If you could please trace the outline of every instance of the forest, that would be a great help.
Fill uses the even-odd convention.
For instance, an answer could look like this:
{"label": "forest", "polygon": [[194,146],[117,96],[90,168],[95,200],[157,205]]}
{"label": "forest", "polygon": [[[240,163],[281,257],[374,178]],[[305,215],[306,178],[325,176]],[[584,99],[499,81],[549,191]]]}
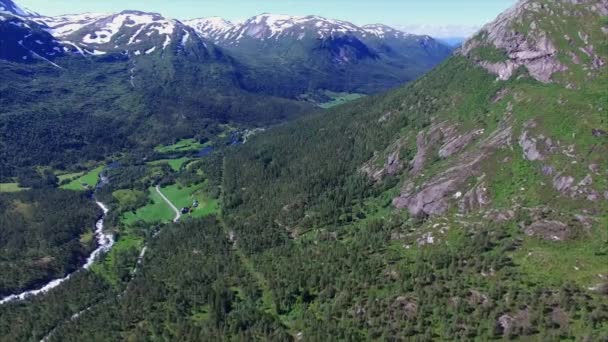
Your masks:
{"label": "forest", "polygon": [[89,199],[89,194],[69,191],[58,191],[54,189],[37,189],[10,194],[0,192],[0,221],[2,225],[0,232],[0,293],[2,297],[28,289],[34,288],[53,279],[74,271],[94,248],[93,231],[97,220],[101,215],[100,209]]}

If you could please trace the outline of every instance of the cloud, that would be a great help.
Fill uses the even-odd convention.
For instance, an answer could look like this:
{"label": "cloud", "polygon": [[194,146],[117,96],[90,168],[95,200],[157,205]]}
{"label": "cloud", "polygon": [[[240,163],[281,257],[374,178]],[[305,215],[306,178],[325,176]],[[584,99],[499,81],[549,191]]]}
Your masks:
{"label": "cloud", "polygon": [[416,34],[422,34],[431,36],[437,38],[452,38],[456,37],[463,38],[468,38],[475,34],[482,26],[456,25],[441,25],[423,24],[421,25],[404,25],[397,27],[401,30],[409,33]]}

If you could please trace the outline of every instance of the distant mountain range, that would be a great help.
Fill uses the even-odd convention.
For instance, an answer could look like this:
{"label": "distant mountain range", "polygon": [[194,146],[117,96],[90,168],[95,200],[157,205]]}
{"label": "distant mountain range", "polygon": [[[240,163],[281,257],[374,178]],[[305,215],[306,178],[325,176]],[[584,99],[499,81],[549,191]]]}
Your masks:
{"label": "distant mountain range", "polygon": [[[160,14],[130,11],[113,14],[82,14],[47,17],[22,8],[10,0],[2,0],[0,10],[14,17],[2,19],[2,26],[11,25],[12,40],[6,46],[17,46],[20,41],[27,42],[30,29],[50,34],[40,41],[49,43],[50,49],[25,45],[32,53],[18,52],[23,49],[6,48],[2,58],[16,63],[37,60],[36,55],[48,60],[64,55],[105,56],[118,53],[133,57],[154,54],[164,54],[168,48],[184,50],[190,44],[217,45],[233,58],[238,67],[244,90],[295,99],[308,99],[307,95],[317,96],[327,91],[342,92],[373,93],[394,87],[416,78],[451,54],[450,47],[427,36],[416,36],[379,24],[360,27],[348,22],[313,16],[304,17],[268,14],[259,15],[237,24],[216,17],[190,20],[184,22],[164,17]],[[13,28],[18,21],[22,27],[21,35]],[[63,52],[56,49],[57,45],[63,46]]]}
{"label": "distant mountain range", "polygon": [[[241,24],[234,24],[218,18],[198,19],[184,22],[153,13],[127,11],[111,14],[76,14],[50,17],[24,9],[10,0],[0,0],[0,99],[0,130],[10,124],[21,125],[30,122],[30,129],[49,127],[33,116],[42,115],[47,120],[55,120],[48,110],[58,110],[66,121],[59,126],[66,136],[41,136],[55,141],[34,142],[31,137],[12,134],[6,143],[11,146],[15,159],[33,144],[54,150],[41,154],[40,159],[52,159],[53,153],[64,153],[68,148],[76,155],[95,144],[94,139],[83,145],[81,138],[106,125],[116,125],[114,144],[125,146],[151,145],[180,136],[191,136],[216,124],[230,122],[255,126],[274,124],[315,110],[315,105],[329,101],[346,93],[375,94],[415,79],[451,55],[451,48],[427,36],[411,35],[383,25],[357,26],[347,22],[313,16],[301,17],[265,14],[254,17]],[[76,119],[84,112],[95,117],[85,121]],[[93,127],[86,126],[103,118],[103,123]],[[57,147],[67,141],[79,141],[68,146]],[[69,97],[70,106],[64,105]]]}
{"label": "distant mountain range", "polygon": [[[208,39],[231,53],[250,67],[244,72],[245,80],[259,91],[293,98],[306,93],[311,89],[326,89],[343,92],[372,93],[397,86],[413,79],[436,65],[451,54],[451,48],[427,36],[416,36],[379,24],[360,27],[348,22],[323,18],[318,16],[294,16],[263,14],[237,24],[215,17],[190,20],[185,23],[194,28],[201,37]],[[290,87],[285,83],[290,79],[297,81]],[[256,79],[266,79],[263,83],[255,82]],[[259,77],[260,70],[265,77]],[[269,75],[273,82],[267,82]]]}

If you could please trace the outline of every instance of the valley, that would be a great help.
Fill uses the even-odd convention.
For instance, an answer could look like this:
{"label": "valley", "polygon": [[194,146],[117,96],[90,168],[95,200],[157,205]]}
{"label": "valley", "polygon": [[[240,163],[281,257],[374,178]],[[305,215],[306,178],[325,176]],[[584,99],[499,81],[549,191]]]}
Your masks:
{"label": "valley", "polygon": [[22,8],[8,0],[0,0],[0,303],[0,341],[152,340],[173,341],[399,341],[600,341],[608,339],[608,157],[608,2],[601,0],[520,0],[453,51],[431,37],[408,34],[384,25],[359,25],[318,16],[257,15],[237,24],[217,17],[181,21],[142,11],[48,17]]}

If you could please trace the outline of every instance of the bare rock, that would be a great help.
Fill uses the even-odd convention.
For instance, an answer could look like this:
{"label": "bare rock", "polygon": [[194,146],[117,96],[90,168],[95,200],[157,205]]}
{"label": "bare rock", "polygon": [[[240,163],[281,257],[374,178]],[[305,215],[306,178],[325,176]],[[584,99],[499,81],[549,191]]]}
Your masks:
{"label": "bare rock", "polygon": [[503,335],[507,336],[512,331],[517,328],[522,329],[526,329],[531,327],[531,322],[529,313],[528,308],[524,310],[520,310],[514,314],[505,314],[501,315],[498,319],[497,324],[503,334]]}
{"label": "bare rock", "polygon": [[398,318],[416,319],[418,312],[418,305],[415,299],[403,296],[398,296],[395,300],[391,306],[391,312],[393,313],[393,317]]}
{"label": "bare rock", "polygon": [[552,166],[543,166],[541,172],[546,176],[550,176],[554,174],[555,170]]}
{"label": "bare rock", "polygon": [[467,192],[462,198],[459,202],[459,211],[462,213],[467,213],[475,211],[483,208],[487,206],[491,201],[489,196],[486,182],[482,181]]}
{"label": "bare rock", "polygon": [[581,187],[588,186],[592,184],[593,183],[593,179],[591,175],[588,174],[585,178],[578,183],[578,186]]}
{"label": "bare rock", "polygon": [[559,176],[559,175],[554,178],[553,183],[554,188],[558,191],[563,193],[570,189],[575,180],[573,177],[569,176]]}
{"label": "bare rock", "polygon": [[376,182],[382,180],[385,176],[390,175],[394,175],[398,173],[403,169],[404,165],[400,158],[400,151],[404,144],[403,139],[399,139],[389,147],[389,151],[391,151],[388,156],[386,161],[382,167],[376,166],[376,162],[379,158],[378,153],[359,170],[367,175],[370,179]]}
{"label": "bare rock", "polygon": [[448,125],[445,123],[433,124],[431,125],[427,132],[420,132],[417,136],[417,152],[411,163],[411,175],[417,175],[423,169],[426,161],[426,158],[430,150],[440,142],[444,137],[445,132],[450,132],[454,129]]}
{"label": "bare rock", "polygon": [[541,220],[533,223],[528,227],[524,231],[527,236],[532,236],[546,240],[555,241],[562,241],[568,239],[571,235],[571,229],[565,224],[559,221],[551,220]]}
{"label": "bare rock", "polygon": [[514,30],[514,22],[523,17],[527,11],[539,12],[548,9],[538,3],[530,1],[520,1],[513,7],[499,16],[495,21],[483,27],[477,37],[466,42],[460,52],[464,56],[475,57],[470,53],[476,48],[489,45],[506,52],[508,59],[503,62],[476,61],[480,66],[497,75],[500,80],[509,80],[520,66],[526,67],[533,78],[544,83],[550,83],[553,73],[567,70],[567,67],[560,62],[557,57],[557,50],[544,31],[538,29],[537,24],[530,25],[533,29],[526,35]]}
{"label": "bare rock", "polygon": [[491,221],[500,223],[509,221],[515,218],[515,212],[512,210],[492,210],[484,215],[484,219],[490,220]]}
{"label": "bare rock", "polygon": [[418,246],[431,245],[435,243],[435,238],[431,232],[426,232],[428,233],[424,233],[417,241]]}
{"label": "bare rock", "polygon": [[539,160],[543,160],[544,158],[537,148],[537,139],[530,137],[528,131],[524,131],[522,135],[520,136],[519,143],[523,150],[524,154],[524,158],[531,161]]}
{"label": "bare rock", "polygon": [[607,136],[608,134],[605,130],[599,129],[592,129],[592,135],[595,137],[600,137]]}
{"label": "bare rock", "polygon": [[468,146],[474,138],[476,136],[483,134],[484,130],[477,130],[465,134],[457,136],[448,141],[442,146],[440,148],[438,153],[441,158],[446,158],[459,152]]}
{"label": "bare rock", "polygon": [[594,172],[592,173],[598,174],[600,170],[599,164],[593,163],[588,166],[589,171]]}
{"label": "bare rock", "polygon": [[449,209],[450,201],[454,201],[452,197],[465,182],[472,176],[478,177],[482,175],[482,170],[480,166],[481,162],[489,157],[494,152],[498,149],[510,146],[512,138],[512,127],[510,123],[512,116],[509,110],[496,130],[486,138],[480,141],[479,148],[466,151],[453,160],[451,166],[428,181],[421,185],[416,189],[413,188],[413,184],[408,183],[408,190],[403,190],[400,196],[393,200],[393,205],[399,209],[407,208],[412,215],[417,216],[432,216],[444,214]]}

